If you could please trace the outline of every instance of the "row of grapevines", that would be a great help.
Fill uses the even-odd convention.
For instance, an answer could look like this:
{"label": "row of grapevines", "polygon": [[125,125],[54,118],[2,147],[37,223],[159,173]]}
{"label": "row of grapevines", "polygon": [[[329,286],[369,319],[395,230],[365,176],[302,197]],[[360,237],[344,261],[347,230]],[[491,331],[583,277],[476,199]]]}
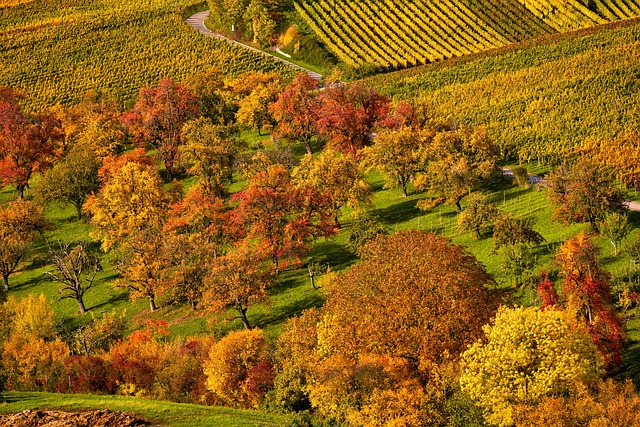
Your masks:
{"label": "row of grapevines", "polygon": [[182,19],[181,12],[190,5],[190,1],[152,0],[142,2],[127,0],[96,2],[89,0],[35,0],[15,7],[0,8],[0,86],[11,86],[25,93],[29,109],[35,110],[58,103],[67,104],[75,102],[87,91],[97,89],[109,89],[127,100],[133,99],[141,86],[157,84],[159,78],[168,77],[181,80],[190,75],[215,67],[231,76],[254,70],[273,71],[290,77],[296,71],[272,59],[216,39],[202,36],[187,25]]}
{"label": "row of grapevines", "polygon": [[345,63],[356,66],[366,63],[374,63],[390,69],[425,63],[484,51],[528,39],[533,39],[556,32],[574,30],[640,14],[640,0],[597,0],[583,4],[586,0],[358,0],[302,0],[296,6],[302,17],[333,52]]}
{"label": "row of grapevines", "polygon": [[503,51],[455,62],[445,62],[375,77],[364,81],[382,92],[397,99],[421,99],[427,103],[434,114],[472,125],[484,125],[501,146],[504,154],[526,161],[539,159],[558,160],[570,152],[576,145],[589,138],[611,138],[622,132],[640,127],[640,59],[640,20],[633,20],[606,27],[602,26],[537,42],[519,49],[510,48]]}

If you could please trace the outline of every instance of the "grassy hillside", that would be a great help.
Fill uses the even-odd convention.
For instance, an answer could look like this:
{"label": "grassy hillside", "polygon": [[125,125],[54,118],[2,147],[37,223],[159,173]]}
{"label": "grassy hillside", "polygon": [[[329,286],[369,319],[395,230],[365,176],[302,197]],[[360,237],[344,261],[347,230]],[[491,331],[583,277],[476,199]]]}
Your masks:
{"label": "grassy hillside", "polygon": [[291,69],[278,62],[222,41],[200,35],[184,22],[183,16],[204,6],[193,0],[154,0],[147,2],[120,0],[91,1],[87,0],[36,0],[28,1],[2,0],[0,4],[0,86],[8,86],[22,90],[30,102],[28,108],[35,109],[60,103],[73,105],[84,92],[93,89],[106,89],[114,91],[126,100],[132,100],[139,88],[147,84],[156,84],[161,77],[171,77],[177,80],[215,66],[232,76],[251,70],[275,71],[287,75],[292,73]]}
{"label": "grassy hillside", "polygon": [[113,411],[128,412],[139,414],[142,418],[167,427],[198,427],[213,426],[244,427],[279,426],[286,425],[289,417],[284,415],[268,414],[255,411],[177,403],[119,396],[71,395],[47,393],[31,393],[9,392],[0,394],[0,413],[15,413],[30,409],[60,409],[66,411],[74,411],[86,409],[102,409],[107,408]]}
{"label": "grassy hillside", "polygon": [[317,35],[342,62],[355,67],[368,63],[388,68],[406,67],[474,53],[554,33],[578,29],[616,20],[634,17],[640,14],[640,2],[619,0],[599,1],[567,0],[466,0],[458,1],[422,0],[418,1],[396,0],[375,1],[333,0],[302,0],[296,4],[296,10]]}
{"label": "grassy hillside", "polygon": [[627,129],[637,129],[640,124],[640,99],[638,95],[638,77],[640,73],[640,23],[637,19],[550,37],[530,43],[525,43],[493,52],[411,69],[371,78],[365,82],[396,99],[423,99],[429,104],[434,115],[448,117],[462,123],[485,126],[501,146],[505,155],[529,161],[560,157],[578,143],[589,137],[609,138]]}

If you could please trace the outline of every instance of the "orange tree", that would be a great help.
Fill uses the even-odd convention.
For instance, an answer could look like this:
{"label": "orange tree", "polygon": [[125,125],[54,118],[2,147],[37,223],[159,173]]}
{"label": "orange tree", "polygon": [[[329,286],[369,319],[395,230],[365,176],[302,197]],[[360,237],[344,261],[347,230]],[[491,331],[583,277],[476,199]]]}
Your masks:
{"label": "orange tree", "polygon": [[[418,425],[436,421],[429,416],[428,402],[441,398],[449,366],[458,359],[461,353],[482,334],[482,325],[488,322],[497,309],[499,298],[491,288],[495,283],[473,256],[460,246],[451,245],[444,237],[413,230],[375,238],[362,247],[362,261],[343,273],[331,277],[326,284],[327,302],[319,311],[304,314],[310,321],[291,321],[280,343],[297,355],[298,367],[283,363],[282,375],[289,375],[297,370],[312,403],[320,412],[362,424],[378,415],[390,422],[410,417],[415,421],[407,425]],[[304,324],[302,336],[289,333]],[[283,383],[280,377],[275,380],[277,385]],[[409,408],[412,414],[405,413],[403,408]],[[294,374],[287,384],[293,384]]]}

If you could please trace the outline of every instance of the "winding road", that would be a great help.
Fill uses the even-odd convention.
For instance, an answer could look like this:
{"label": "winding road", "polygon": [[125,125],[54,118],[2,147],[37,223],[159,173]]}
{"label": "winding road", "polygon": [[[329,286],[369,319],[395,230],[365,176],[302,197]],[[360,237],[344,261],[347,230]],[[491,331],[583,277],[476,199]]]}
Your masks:
{"label": "winding road", "polygon": [[298,70],[305,72],[312,78],[318,81],[323,77],[318,73],[300,66],[291,62],[260,50],[248,45],[244,44],[211,31],[206,27],[204,23],[209,14],[209,10],[196,13],[186,19],[186,23],[202,34],[206,36],[214,37],[218,39],[223,40],[241,47],[272,58]]}

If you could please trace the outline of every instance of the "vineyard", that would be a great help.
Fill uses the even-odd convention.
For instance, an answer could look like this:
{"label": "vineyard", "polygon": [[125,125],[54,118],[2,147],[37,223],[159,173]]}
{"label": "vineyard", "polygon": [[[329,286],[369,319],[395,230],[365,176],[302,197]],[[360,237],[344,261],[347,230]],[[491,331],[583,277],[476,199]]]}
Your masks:
{"label": "vineyard", "polygon": [[193,9],[192,2],[185,0],[178,1],[156,0],[141,3],[129,0],[93,2],[86,0],[35,0],[30,2],[14,1],[0,2],[0,84],[21,89],[31,103],[26,107],[34,109],[59,103],[67,105],[74,103],[83,93],[92,89],[109,89],[127,100],[132,98],[141,86],[155,83],[164,76],[180,80],[188,76],[215,66],[225,73],[234,76],[250,70],[276,71],[282,74],[291,74],[289,68],[273,60],[219,40],[203,37],[184,23],[183,14]]}
{"label": "vineyard", "polygon": [[525,161],[534,161],[544,159],[558,161],[578,144],[589,138],[609,138],[639,125],[640,109],[637,80],[640,73],[640,28],[637,19],[583,30],[574,34],[555,35],[524,46],[506,48],[499,52],[464,58],[379,76],[366,80],[368,84],[397,99],[424,99],[436,115],[453,118],[462,123],[486,126],[490,133],[500,144],[505,155]]}
{"label": "vineyard", "polygon": [[305,0],[296,4],[296,9],[308,25],[338,58],[346,64],[356,67],[366,64],[375,64],[387,68],[400,68],[433,62],[483,51],[521,41],[559,32],[563,32],[636,16],[640,13],[640,2],[633,0],[607,0],[589,1],[573,0],[569,1],[561,0],[430,0],[412,1],[404,0],[364,1],[342,0]]}

